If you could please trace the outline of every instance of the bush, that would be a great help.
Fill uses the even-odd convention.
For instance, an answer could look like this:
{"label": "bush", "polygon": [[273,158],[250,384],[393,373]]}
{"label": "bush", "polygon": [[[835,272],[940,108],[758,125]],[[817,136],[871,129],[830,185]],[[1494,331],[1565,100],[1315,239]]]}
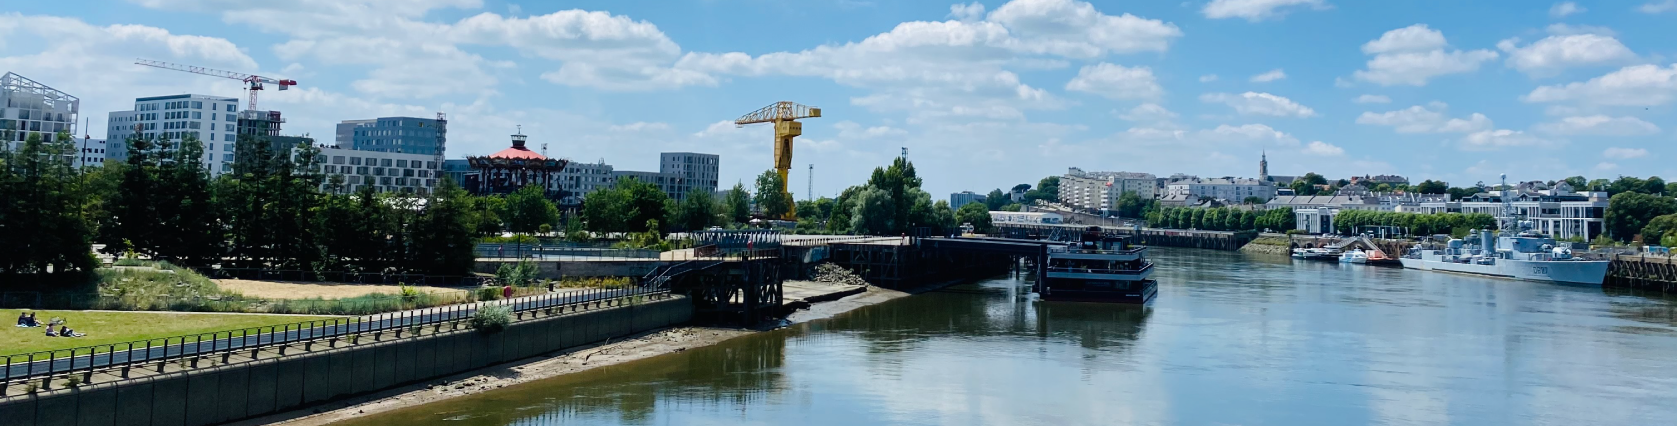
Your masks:
{"label": "bush", "polygon": [[537,237],[530,235],[521,235],[503,236],[496,236],[486,237],[479,239],[479,243],[488,243],[492,244],[496,243],[507,244],[539,244],[540,242]]}
{"label": "bush", "polygon": [[476,293],[478,301],[490,301],[499,299],[501,295],[501,291],[500,288],[492,287],[486,287],[478,290]]}
{"label": "bush", "polygon": [[498,305],[480,307],[472,317],[470,323],[473,328],[485,333],[494,333],[502,331],[510,324],[512,317],[512,311],[510,307]]}
{"label": "bush", "polygon": [[496,273],[497,281],[505,285],[518,286],[520,287],[534,285],[539,268],[534,262],[521,261],[514,263],[506,263],[501,265]]}

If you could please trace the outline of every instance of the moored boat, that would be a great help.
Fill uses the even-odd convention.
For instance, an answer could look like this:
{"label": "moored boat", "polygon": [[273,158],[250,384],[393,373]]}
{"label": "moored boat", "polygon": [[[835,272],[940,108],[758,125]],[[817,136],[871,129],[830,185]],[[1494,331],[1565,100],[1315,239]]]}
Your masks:
{"label": "moored boat", "polygon": [[1050,247],[1044,280],[1037,287],[1042,300],[1055,301],[1110,302],[1146,304],[1157,296],[1157,282],[1149,277],[1153,272],[1153,264],[1145,258],[1146,247],[1130,245],[1125,238],[1106,235],[1097,227],[1091,227],[1083,232],[1079,241],[1061,247]]}
{"label": "moored boat", "polygon": [[1578,285],[1602,285],[1610,262],[1602,260],[1585,260],[1573,256],[1570,248],[1558,246],[1552,237],[1531,231],[1531,223],[1517,219],[1505,193],[1503,212],[1498,218],[1499,230],[1471,230],[1466,239],[1451,239],[1441,248],[1425,248],[1420,245],[1413,246],[1400,260],[1404,268],[1469,274]]}

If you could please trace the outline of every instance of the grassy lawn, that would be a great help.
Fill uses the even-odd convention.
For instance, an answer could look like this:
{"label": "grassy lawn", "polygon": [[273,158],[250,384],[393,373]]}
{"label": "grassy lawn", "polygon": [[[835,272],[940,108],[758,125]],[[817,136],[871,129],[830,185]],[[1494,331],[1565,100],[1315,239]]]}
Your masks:
{"label": "grassy lawn", "polygon": [[88,336],[77,338],[46,337],[42,327],[28,328],[14,327],[17,318],[23,310],[2,309],[0,316],[0,355],[7,355],[141,340],[291,323],[331,318],[326,316],[278,315],[160,312],[143,312],[35,311],[40,322],[45,323],[54,317],[65,318],[72,329]]}

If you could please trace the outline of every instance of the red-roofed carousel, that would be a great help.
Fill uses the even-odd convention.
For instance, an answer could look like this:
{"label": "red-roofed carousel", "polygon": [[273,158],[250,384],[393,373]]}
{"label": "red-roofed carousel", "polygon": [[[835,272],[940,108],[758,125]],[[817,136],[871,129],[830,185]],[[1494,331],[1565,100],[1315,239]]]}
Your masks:
{"label": "red-roofed carousel", "polygon": [[568,166],[568,160],[548,158],[527,148],[525,134],[512,135],[512,146],[503,150],[487,156],[468,156],[467,161],[474,173],[466,175],[466,188],[476,194],[508,194],[526,186],[535,185],[542,187],[549,198],[558,198],[562,196],[562,192],[555,183],[560,179],[559,174]]}

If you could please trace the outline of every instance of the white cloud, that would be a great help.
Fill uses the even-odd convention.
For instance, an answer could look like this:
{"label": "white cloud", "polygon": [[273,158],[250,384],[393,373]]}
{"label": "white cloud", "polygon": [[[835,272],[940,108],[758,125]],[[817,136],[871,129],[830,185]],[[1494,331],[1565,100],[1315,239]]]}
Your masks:
{"label": "white cloud", "polygon": [[1655,106],[1670,102],[1677,93],[1677,64],[1665,67],[1650,64],[1630,66],[1584,82],[1577,82],[1560,85],[1542,86],[1535,89],[1523,98],[1526,102],[1574,102],[1590,105],[1621,106]]}
{"label": "white cloud", "polygon": [[1332,157],[1344,155],[1344,149],[1334,145],[1320,141],[1312,141],[1303,148],[1303,153],[1308,155]]}
{"label": "white cloud", "polygon": [[1278,68],[1267,72],[1252,76],[1248,81],[1255,82],[1268,82],[1285,79],[1286,75],[1283,70]]}
{"label": "white cloud", "polygon": [[1632,159],[1646,157],[1649,153],[1646,149],[1640,148],[1629,148],[1611,147],[1604,150],[1602,154],[1604,158],[1620,160]]}
{"label": "white cloud", "polygon": [[1522,47],[1517,45],[1518,39],[1507,39],[1498,43],[1497,47],[1508,54],[1507,65],[1531,76],[1547,76],[1556,74],[1564,68],[1624,63],[1635,59],[1636,55],[1612,36],[1593,34],[1572,34],[1570,35],[1553,35]]}
{"label": "white cloud", "polygon": [[[1024,109],[1062,108],[1063,102],[1044,90],[1024,84],[1015,73],[1005,68],[1018,63],[1022,59],[1090,59],[1112,54],[1167,50],[1171,42],[1183,34],[1174,24],[1128,15],[1105,15],[1088,3],[1068,0],[1016,0],[996,8],[979,21],[904,22],[889,31],[855,42],[820,46],[796,52],[774,52],[754,56],[743,53],[688,53],[678,63],[676,68],[704,73],[748,76],[779,75],[822,77],[847,86],[871,89],[873,93],[852,98],[852,104],[876,110],[908,110],[911,121],[960,117],[999,119],[1022,119]],[[1143,83],[1137,87],[1144,93],[1152,89]],[[1100,93],[1111,95],[1124,92],[1109,90]],[[1098,65],[1089,72],[1103,70]]]}
{"label": "white cloud", "polygon": [[1131,68],[1103,62],[1098,64],[1082,67],[1077,76],[1066,84],[1065,89],[1096,94],[1112,99],[1153,99],[1159,97],[1164,91],[1148,67],[1135,67]]}
{"label": "white cloud", "polygon": [[1615,163],[1609,162],[1599,162],[1594,168],[1595,170],[1604,172],[1616,170],[1619,166]]}
{"label": "white cloud", "polygon": [[1219,78],[1216,74],[1207,74],[1199,77],[1198,80],[1199,82],[1204,83],[1215,81]]}
{"label": "white cloud", "polygon": [[1547,145],[1551,142],[1519,131],[1503,129],[1481,131],[1469,134],[1461,140],[1461,149],[1472,151],[1498,150],[1503,148]]}
{"label": "white cloud", "polygon": [[869,139],[892,136],[902,136],[907,134],[907,131],[889,126],[877,126],[865,127],[852,121],[846,120],[834,124],[833,127],[839,131],[838,138],[845,139]]}
{"label": "white cloud", "polygon": [[1238,95],[1225,93],[1210,93],[1200,96],[1201,101],[1208,103],[1222,103],[1234,108],[1238,113],[1246,115],[1262,115],[1284,117],[1296,117],[1303,118],[1317,115],[1314,110],[1284,97],[1266,93],[1246,92]]}
{"label": "white cloud", "polygon": [[1477,113],[1471,114],[1467,119],[1449,118],[1444,114],[1445,105],[1434,103],[1431,108],[1416,105],[1405,109],[1380,113],[1364,112],[1357,118],[1356,123],[1368,125],[1389,126],[1399,133],[1473,133],[1491,129],[1494,125],[1485,115]]}
{"label": "white cloud", "polygon": [[1382,95],[1365,94],[1353,99],[1353,102],[1361,104],[1377,103],[1382,104],[1392,102],[1389,97]]}
{"label": "white cloud", "polygon": [[1571,25],[1563,23],[1554,23],[1545,28],[1546,32],[1551,35],[1595,34],[1610,37],[1616,37],[1617,33],[1611,29],[1606,27],[1586,25]]}
{"label": "white cloud", "polygon": [[1144,103],[1128,110],[1117,114],[1120,119],[1133,122],[1166,122],[1176,118],[1178,114],[1167,109],[1159,105],[1151,103]]}
{"label": "white cloud", "polygon": [[969,4],[955,4],[950,6],[950,12],[949,16],[957,19],[961,21],[976,21],[983,17],[985,10],[985,6],[977,1]]}
{"label": "white cloud", "polygon": [[619,132],[652,132],[669,130],[670,126],[666,123],[658,122],[635,122],[627,124],[613,125],[609,126],[607,130]]}
{"label": "white cloud", "polygon": [[1256,22],[1272,18],[1278,18],[1284,16],[1286,12],[1282,10],[1294,6],[1310,6],[1317,9],[1325,9],[1328,5],[1322,0],[1213,0],[1202,9],[1202,13],[1209,19],[1242,18],[1252,22]]}
{"label": "white cloud", "polygon": [[1626,136],[1648,135],[1658,133],[1661,129],[1653,124],[1635,117],[1611,117],[1604,115],[1566,117],[1556,122],[1539,124],[1535,128],[1546,132],[1567,135]]}
{"label": "white cloud", "polygon": [[1652,14],[1658,14],[1674,10],[1677,10],[1677,0],[1660,0],[1646,3],[1638,7],[1637,10],[1643,13]]}
{"label": "white cloud", "polygon": [[[0,45],[5,47],[0,55],[0,74],[12,72],[79,97],[82,117],[92,119],[85,133],[98,137],[104,133],[106,112],[133,109],[135,98],[170,93],[193,93],[244,98],[240,81],[170,71],[133,64],[136,58],[141,58],[267,75],[273,70],[263,70],[241,47],[226,39],[172,32],[166,29],[140,25],[92,25],[79,19],[0,12]],[[263,101],[295,92],[268,91]]]}
{"label": "white cloud", "polygon": [[1444,75],[1477,71],[1482,63],[1496,59],[1499,54],[1489,50],[1446,50],[1447,43],[1442,33],[1423,24],[1414,25],[1386,32],[1379,38],[1363,45],[1362,52],[1375,56],[1367,62],[1367,69],[1354,72],[1354,78],[1386,86],[1397,85],[1423,86],[1432,78]]}
{"label": "white cloud", "polygon": [[1570,1],[1554,4],[1549,10],[1549,16],[1556,19],[1587,11],[1587,9],[1579,6],[1575,3]]}

